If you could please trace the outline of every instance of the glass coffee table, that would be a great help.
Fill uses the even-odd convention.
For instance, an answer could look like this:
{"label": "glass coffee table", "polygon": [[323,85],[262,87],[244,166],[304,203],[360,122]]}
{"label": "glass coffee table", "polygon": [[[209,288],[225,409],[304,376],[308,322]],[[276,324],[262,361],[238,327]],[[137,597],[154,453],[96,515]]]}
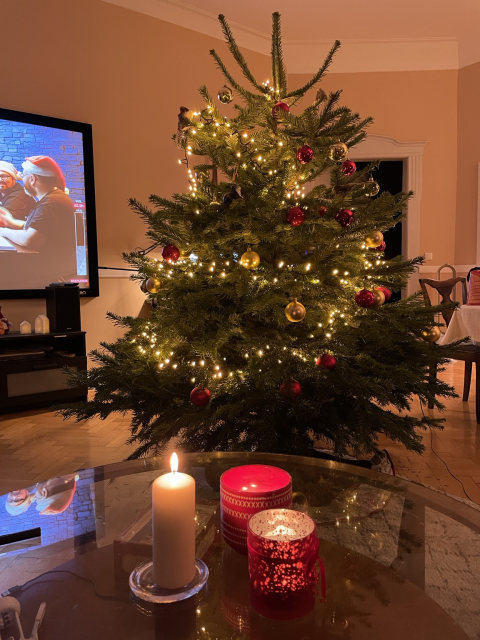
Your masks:
{"label": "glass coffee table", "polygon": [[[206,587],[193,598],[176,604],[150,605],[133,597],[128,587],[128,576],[133,567],[150,555],[149,536],[150,486],[155,477],[167,470],[167,458],[151,458],[90,469],[0,497],[0,593],[8,590],[21,602],[23,629],[29,634],[40,602],[48,604],[39,637],[48,640],[164,640],[315,640],[322,639],[370,640],[374,638],[456,640],[480,637],[480,511],[422,486],[355,467],[303,457],[266,454],[209,453],[181,455],[180,469],[195,477],[197,504],[197,553],[207,563],[210,573]],[[297,620],[277,621],[261,617],[249,604],[248,558],[230,549],[219,534],[219,479],[224,470],[241,464],[271,464],[287,470],[293,477],[294,507],[309,514],[316,521],[326,578],[326,603],[318,596],[314,611]]]}

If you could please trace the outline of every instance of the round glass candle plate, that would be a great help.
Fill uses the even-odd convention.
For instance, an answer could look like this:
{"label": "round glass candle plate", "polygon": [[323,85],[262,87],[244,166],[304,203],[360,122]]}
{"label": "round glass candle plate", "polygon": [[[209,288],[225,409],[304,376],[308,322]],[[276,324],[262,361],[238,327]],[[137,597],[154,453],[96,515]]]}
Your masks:
{"label": "round glass candle plate", "polygon": [[146,561],[134,569],[130,575],[129,582],[130,587],[135,596],[146,601],[156,603],[172,603],[186,599],[198,593],[203,587],[208,579],[209,573],[207,565],[201,560],[196,558],[196,566],[195,577],[190,583],[179,589],[166,589],[158,587],[154,582],[153,573],[153,561]]}

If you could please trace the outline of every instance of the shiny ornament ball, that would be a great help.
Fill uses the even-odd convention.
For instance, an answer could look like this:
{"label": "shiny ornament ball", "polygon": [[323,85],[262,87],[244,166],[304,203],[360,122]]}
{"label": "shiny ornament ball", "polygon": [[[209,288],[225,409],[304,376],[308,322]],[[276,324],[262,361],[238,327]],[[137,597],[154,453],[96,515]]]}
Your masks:
{"label": "shiny ornament ball", "polygon": [[145,282],[145,287],[148,292],[153,294],[158,293],[161,287],[161,281],[159,278],[155,277],[149,277]]}
{"label": "shiny ornament ball", "polygon": [[326,214],[327,210],[328,209],[324,206],[320,206],[317,211],[317,214],[321,217],[322,217]]}
{"label": "shiny ornament ball", "polygon": [[297,150],[296,155],[297,159],[301,164],[305,164],[310,163],[314,156],[314,151],[307,145],[303,146]]}
{"label": "shiny ornament ball", "polygon": [[224,85],[218,92],[218,98],[222,104],[228,104],[232,102],[233,98],[233,93],[231,88],[226,85]]}
{"label": "shiny ornament ball", "polygon": [[350,160],[345,160],[342,164],[340,168],[341,172],[346,176],[351,176],[356,170],[356,163]]}
{"label": "shiny ornament ball", "polygon": [[260,258],[259,254],[254,251],[249,247],[245,253],[241,257],[240,263],[247,269],[253,269],[258,266],[260,262]]}
{"label": "shiny ornament ball", "polygon": [[176,262],[180,256],[180,252],[179,249],[174,245],[170,244],[164,247],[162,251],[162,255],[164,259],[168,262]]}
{"label": "shiny ornament ball", "polygon": [[287,398],[296,398],[300,396],[302,391],[301,384],[297,381],[293,379],[284,382],[280,387],[280,391],[281,395]]}
{"label": "shiny ornament ball", "polygon": [[423,340],[428,343],[436,343],[441,336],[441,332],[438,326],[434,326],[424,330],[421,335],[422,335]]}
{"label": "shiny ornament ball", "polygon": [[376,297],[372,291],[365,289],[359,291],[355,296],[355,301],[357,305],[363,308],[368,308],[374,306],[376,301]]}
{"label": "shiny ornament ball", "polygon": [[384,238],[382,232],[378,231],[374,231],[372,232],[371,232],[365,236],[365,243],[368,248],[375,248],[379,246],[383,241]]}
{"label": "shiny ornament ball", "polygon": [[316,366],[324,368],[330,371],[334,370],[336,366],[337,362],[335,357],[329,353],[325,353],[317,358],[316,362]]}
{"label": "shiny ornament ball", "polygon": [[367,197],[372,197],[378,194],[380,190],[380,187],[378,183],[371,178],[364,184],[363,189],[364,195],[369,196]]}
{"label": "shiny ornament ball", "polygon": [[354,218],[351,210],[343,208],[339,210],[335,216],[335,220],[343,227],[345,228],[349,227],[352,223]]}
{"label": "shiny ornament ball", "polygon": [[381,244],[376,247],[369,247],[369,250],[374,251],[382,252],[385,251],[386,245],[385,241],[382,241]]}
{"label": "shiny ornament ball", "polygon": [[205,406],[210,402],[211,396],[211,392],[207,389],[201,386],[197,386],[191,391],[190,396],[190,400],[193,405],[200,407]]}
{"label": "shiny ornament ball", "polygon": [[285,309],[285,314],[287,318],[290,322],[299,322],[303,320],[306,314],[306,310],[303,304],[299,303],[295,297],[294,302],[290,302]]}
{"label": "shiny ornament ball", "polygon": [[385,301],[387,302],[391,299],[392,293],[387,287],[383,286],[378,286],[380,287],[376,287],[376,289],[382,291],[385,297]]}
{"label": "shiny ornament ball", "polygon": [[147,279],[146,279],[141,282],[140,287],[141,291],[146,294],[148,291],[147,286],[146,288]]}
{"label": "shiny ornament ball", "polygon": [[290,225],[295,227],[303,224],[305,220],[305,213],[301,208],[297,207],[293,207],[288,210],[286,216],[286,220]]}
{"label": "shiny ornament ball", "polygon": [[281,112],[289,112],[290,110],[289,106],[284,102],[280,101],[273,106],[272,110],[272,114],[275,119],[281,121]]}
{"label": "shiny ornament ball", "polygon": [[375,289],[373,292],[375,299],[374,307],[378,307],[382,306],[385,302],[386,301],[385,294],[379,289]]}
{"label": "shiny ornament ball", "polygon": [[347,145],[341,142],[338,142],[330,146],[329,151],[329,155],[330,159],[336,162],[343,162],[347,157],[348,153],[348,149]]}

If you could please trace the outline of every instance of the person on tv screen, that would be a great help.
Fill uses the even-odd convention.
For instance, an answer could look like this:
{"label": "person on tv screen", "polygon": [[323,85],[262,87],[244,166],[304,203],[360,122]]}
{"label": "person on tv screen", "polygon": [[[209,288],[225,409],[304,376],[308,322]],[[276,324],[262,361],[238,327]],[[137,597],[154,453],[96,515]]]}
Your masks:
{"label": "person on tv screen", "polygon": [[31,156],[22,163],[24,191],[37,200],[26,221],[14,220],[0,211],[0,235],[21,248],[40,253],[45,259],[38,265],[46,285],[53,281],[68,280],[76,275],[76,253],[74,209],[72,201],[65,192],[66,184],[61,169],[55,160],[48,156]]}
{"label": "person on tv screen", "polygon": [[26,193],[24,189],[17,181],[22,180],[22,176],[16,169],[12,163],[2,160],[0,162],[0,213],[7,219],[12,222],[16,220],[24,222],[35,205],[36,204],[34,198]]}

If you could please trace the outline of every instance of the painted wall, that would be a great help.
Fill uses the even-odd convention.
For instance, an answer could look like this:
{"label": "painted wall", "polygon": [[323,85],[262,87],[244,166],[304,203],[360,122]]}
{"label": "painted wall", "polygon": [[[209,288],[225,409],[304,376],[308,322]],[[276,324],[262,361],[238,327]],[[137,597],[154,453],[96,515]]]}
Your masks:
{"label": "painted wall", "polygon": [[[7,22],[20,28],[5,28],[0,39],[0,58],[13,64],[4,64],[0,73],[1,107],[91,123],[93,127],[98,228],[99,264],[105,266],[122,266],[121,253],[139,246],[148,246],[144,225],[127,207],[128,198],[133,196],[145,202],[151,193],[167,196],[187,188],[185,169],[176,162],[179,154],[171,138],[176,129],[179,106],[184,105],[194,108],[204,106],[196,89],[205,83],[214,95],[224,81],[208,51],[214,46],[226,60],[229,55],[224,44],[205,35],[98,0],[31,0],[10,4]],[[82,326],[87,332],[88,349],[94,348],[100,340],[113,341],[120,331],[104,318],[107,311],[134,315],[141,312],[145,297],[137,285],[125,279],[105,278],[100,281],[100,298],[82,301]],[[32,322],[36,315],[44,312],[44,301],[0,301],[4,313],[18,329],[19,323],[26,319]],[[247,52],[252,68],[262,79],[268,77],[268,60],[259,53]]]}
{"label": "painted wall", "polygon": [[478,165],[480,161],[480,119],[479,115],[480,93],[480,62],[458,70],[458,163],[456,212],[455,257],[457,264],[477,264],[476,248],[477,226],[478,174]]}
{"label": "painted wall", "polygon": [[[342,89],[341,104],[347,105],[363,117],[372,116],[375,122],[369,129],[370,133],[394,137],[402,142],[426,141],[423,164],[423,196],[421,206],[421,224],[420,251],[433,253],[432,265],[440,265],[446,262],[451,263],[455,260],[455,219],[456,197],[457,146],[457,70],[432,71],[357,73],[328,74],[321,85],[326,92]],[[290,76],[292,87],[298,87],[305,83],[307,75]],[[312,91],[311,101],[315,97]]]}

